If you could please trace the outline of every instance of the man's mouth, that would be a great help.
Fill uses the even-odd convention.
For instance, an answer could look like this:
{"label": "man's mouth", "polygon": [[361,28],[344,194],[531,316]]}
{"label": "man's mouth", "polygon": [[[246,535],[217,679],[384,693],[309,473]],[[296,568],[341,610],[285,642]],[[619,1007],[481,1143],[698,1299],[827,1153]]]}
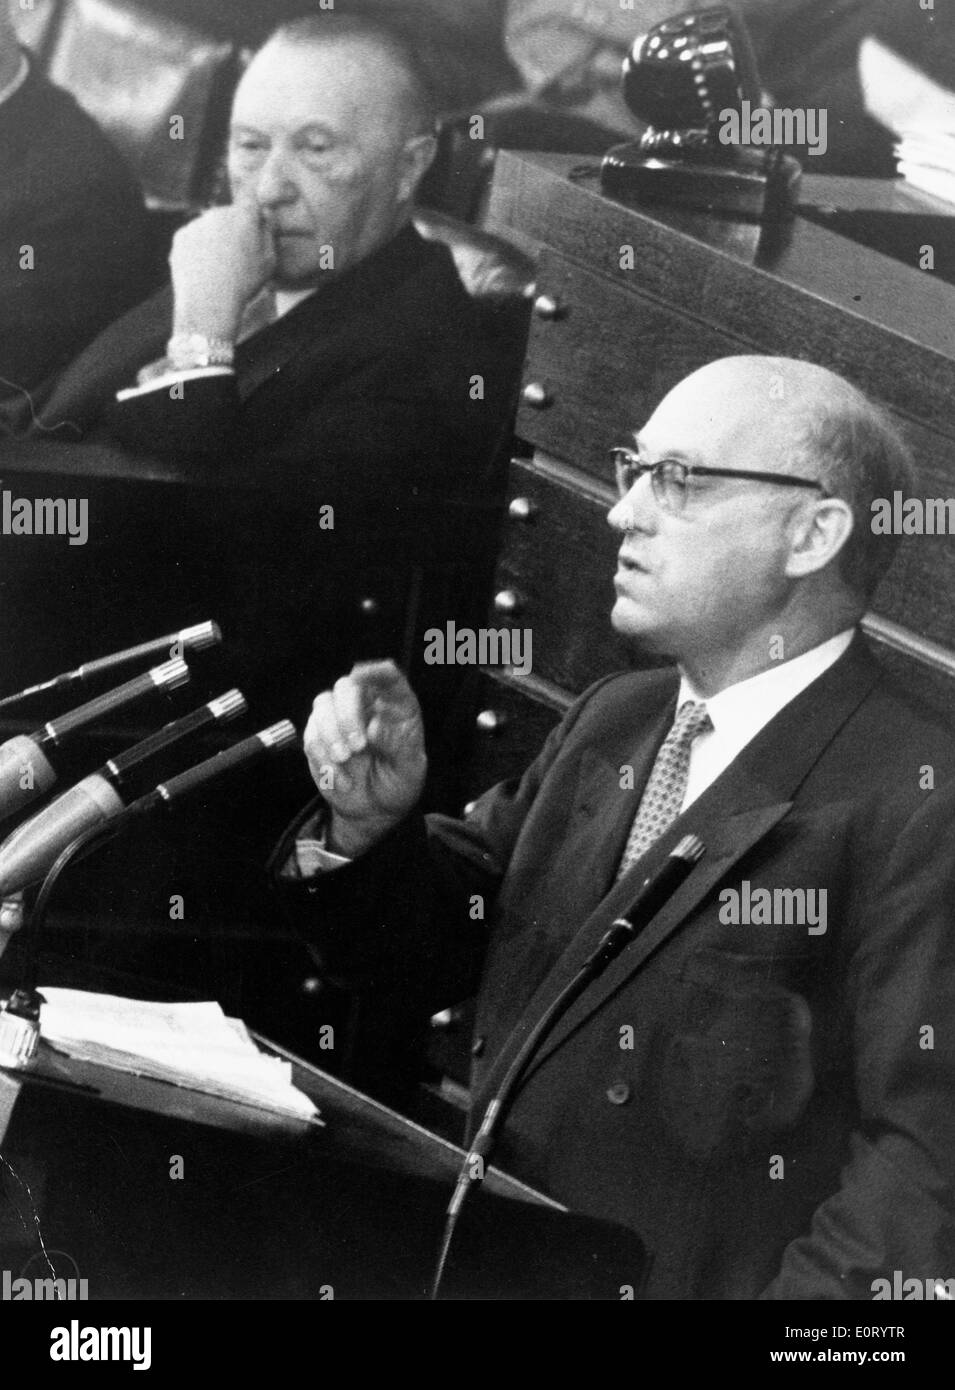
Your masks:
{"label": "man's mouth", "polygon": [[618,562],[619,568],[627,572],[640,573],[646,573],[646,567],[627,554],[620,552],[618,555]]}

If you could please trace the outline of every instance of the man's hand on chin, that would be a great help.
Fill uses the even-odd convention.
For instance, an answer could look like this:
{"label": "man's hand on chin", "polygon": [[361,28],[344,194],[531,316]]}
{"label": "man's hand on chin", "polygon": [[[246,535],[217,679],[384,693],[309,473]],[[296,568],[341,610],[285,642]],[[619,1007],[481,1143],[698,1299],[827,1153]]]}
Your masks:
{"label": "man's hand on chin", "polygon": [[274,272],[275,254],[271,230],[256,203],[244,199],[227,207],[211,208],[179,230],[174,237],[170,258],[174,299],[174,334],[200,333],[210,338],[234,343],[246,304],[268,281]]}

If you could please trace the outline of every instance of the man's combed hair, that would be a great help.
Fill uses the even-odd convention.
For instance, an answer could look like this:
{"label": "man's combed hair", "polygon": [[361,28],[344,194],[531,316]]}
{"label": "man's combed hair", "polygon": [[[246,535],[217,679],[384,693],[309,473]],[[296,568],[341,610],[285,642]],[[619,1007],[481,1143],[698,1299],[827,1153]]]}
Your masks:
{"label": "man's combed hair", "polygon": [[840,573],[847,584],[868,600],[890,565],[898,546],[900,537],[872,533],[872,502],[879,498],[891,500],[894,491],[900,491],[906,497],[914,495],[916,476],[911,453],[889,412],[847,383],[845,395],[806,426],[797,444],[804,466],[812,467],[809,476],[818,476],[827,491],[850,504],[854,521],[852,532],[839,557]]}
{"label": "man's combed hair", "polygon": [[435,129],[438,117],[438,101],[430,61],[418,50],[422,47],[402,23],[376,11],[357,13],[350,12],[343,3],[342,8],[305,15],[282,24],[271,34],[268,43],[278,39],[297,45],[318,44],[352,38],[373,40],[406,74],[409,80],[409,93],[414,109],[416,133],[429,133]]}

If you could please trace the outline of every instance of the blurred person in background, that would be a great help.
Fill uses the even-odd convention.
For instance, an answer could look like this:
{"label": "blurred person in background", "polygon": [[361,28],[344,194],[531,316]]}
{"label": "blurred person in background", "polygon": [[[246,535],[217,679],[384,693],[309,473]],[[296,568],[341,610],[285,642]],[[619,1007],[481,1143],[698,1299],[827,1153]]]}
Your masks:
{"label": "blurred person in background", "polygon": [[23,408],[25,395],[63,368],[101,330],[149,292],[144,252],[146,215],[140,189],[118,152],[69,94],[42,78],[30,53],[19,45],[12,17],[13,0],[0,0],[0,433],[6,407]]}

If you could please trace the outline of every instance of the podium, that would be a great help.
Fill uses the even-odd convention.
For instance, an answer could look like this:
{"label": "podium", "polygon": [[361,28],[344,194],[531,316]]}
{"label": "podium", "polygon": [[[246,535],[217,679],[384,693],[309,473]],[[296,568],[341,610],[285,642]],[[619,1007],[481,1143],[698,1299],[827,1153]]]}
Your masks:
{"label": "podium", "polygon": [[[33,1278],[50,1277],[45,1250],[58,1274],[87,1279],[89,1299],[279,1299],[426,1300],[447,1204],[464,1151],[257,1035],[258,1045],[292,1063],[294,1083],[320,1108],[322,1126],[64,1057],[42,1042],[38,1054],[23,1071],[0,1069],[0,1150],[4,1159],[0,1244],[3,1268]],[[491,1168],[481,1189],[471,1195],[459,1223],[441,1294],[447,1300],[616,1300],[638,1296],[647,1263],[639,1237],[620,1226],[568,1212],[554,1200]]]}

